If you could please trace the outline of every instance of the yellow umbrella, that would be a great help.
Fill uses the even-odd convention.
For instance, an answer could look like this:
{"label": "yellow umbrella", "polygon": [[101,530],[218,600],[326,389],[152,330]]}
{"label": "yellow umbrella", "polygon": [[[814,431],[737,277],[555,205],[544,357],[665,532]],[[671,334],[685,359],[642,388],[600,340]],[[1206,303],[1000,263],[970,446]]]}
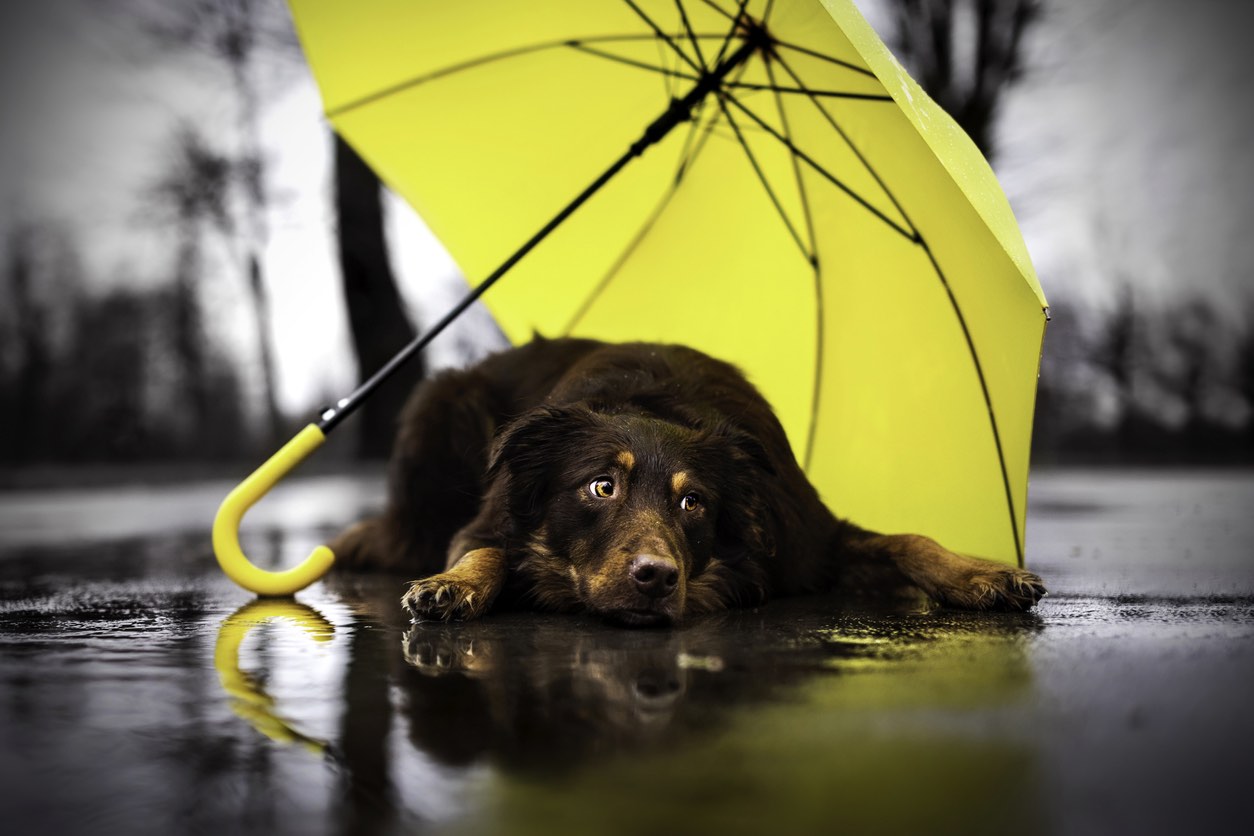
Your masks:
{"label": "yellow umbrella", "polygon": [[[1011,211],[987,163],[962,131],[909,79],[849,0],[550,0],[544,3],[291,0],[297,28],[333,126],[388,184],[411,203],[456,259],[475,291],[441,323],[310,429],[296,460],[398,364],[505,273],[510,277],[484,299],[511,341],[542,335],[682,342],[738,365],[773,404],[806,471],[832,509],[870,529],[928,534],[956,551],[1022,566],[1029,444],[1039,355],[1048,309]],[[240,562],[234,528],[247,501],[224,508],[224,567],[249,588],[280,594],[332,560],[328,552],[279,581]],[[264,493],[271,471],[242,500]]]}

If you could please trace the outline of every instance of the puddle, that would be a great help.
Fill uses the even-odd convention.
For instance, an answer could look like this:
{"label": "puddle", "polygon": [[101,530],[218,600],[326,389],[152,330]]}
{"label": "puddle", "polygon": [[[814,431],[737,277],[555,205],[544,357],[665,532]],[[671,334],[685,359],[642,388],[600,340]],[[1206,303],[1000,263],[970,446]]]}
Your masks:
{"label": "puddle", "polygon": [[[508,614],[468,624],[409,624],[398,605],[402,579],[376,576],[332,578],[283,603],[252,600],[220,575],[201,533],[158,521],[135,537],[66,531],[64,544],[43,528],[0,544],[0,815],[13,832],[456,833],[824,832],[1165,832],[1229,828],[1243,819],[1244,762],[1254,731],[1245,703],[1254,683],[1254,574],[1241,547],[1249,523],[1236,506],[1251,483],[1193,477],[1194,502],[1171,480],[1147,485],[1144,473],[1129,477],[1127,495],[1144,509],[1139,517],[1122,502],[1094,509],[1086,496],[1093,479],[1059,474],[1034,478],[1047,512],[1029,519],[1029,555],[1055,591],[1032,615],[979,615],[816,596],[693,620],[677,630],[622,630],[582,618]],[[300,507],[299,513],[274,510],[248,530],[248,550],[273,566],[292,564],[334,527],[335,520]],[[336,486],[321,484],[317,494],[330,510]],[[1188,572],[1178,564],[1181,548],[1193,550]],[[106,499],[77,496],[93,509]]]}

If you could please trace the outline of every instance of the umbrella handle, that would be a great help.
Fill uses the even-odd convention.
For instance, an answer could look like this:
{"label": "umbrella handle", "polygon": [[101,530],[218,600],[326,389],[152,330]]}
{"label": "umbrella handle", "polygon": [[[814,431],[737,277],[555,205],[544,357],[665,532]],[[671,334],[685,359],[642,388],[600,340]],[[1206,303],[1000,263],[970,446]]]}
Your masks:
{"label": "umbrella handle", "polygon": [[289,596],[318,580],[330,569],[334,561],[334,553],[325,546],[318,546],[304,562],[286,571],[269,571],[258,568],[244,554],[239,544],[238,531],[244,513],[290,471],[325,441],[325,435],[317,424],[309,424],[230,492],[219,507],[212,530],[213,548],[219,564],[226,575],[241,586],[261,596],[276,597]]}

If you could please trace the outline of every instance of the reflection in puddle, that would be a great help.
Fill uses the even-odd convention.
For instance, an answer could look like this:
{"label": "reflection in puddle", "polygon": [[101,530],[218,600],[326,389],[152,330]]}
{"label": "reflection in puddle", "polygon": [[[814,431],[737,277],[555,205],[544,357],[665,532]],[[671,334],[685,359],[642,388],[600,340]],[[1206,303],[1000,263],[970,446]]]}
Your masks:
{"label": "reflection in puddle", "polygon": [[963,648],[978,662],[980,645],[993,655],[982,678],[963,666],[963,692],[971,704],[995,704],[1030,682],[1019,641],[1040,627],[1035,616],[982,621],[979,616],[899,615],[893,619],[832,616],[828,602],[788,603],[772,607],[771,614],[732,613],[696,620],[681,631],[623,631],[571,618],[511,615],[465,624],[421,623],[410,626],[403,639],[405,669],[397,674],[412,743],[444,764],[466,764],[487,758],[506,767],[529,771],[568,770],[588,760],[633,751],[672,749],[724,726],[735,710],[757,703],[792,699],[815,681],[911,664]]}
{"label": "reflection in puddle", "polygon": [[242,642],[258,626],[275,621],[283,621],[293,624],[312,640],[321,643],[329,642],[334,637],[334,626],[316,610],[293,600],[274,600],[260,599],[244,605],[225,619],[219,628],[213,654],[213,661],[223,689],[231,698],[230,704],[233,711],[267,737],[279,743],[299,743],[317,755],[326,755],[330,746],[326,742],[300,732],[280,716],[271,697],[255,675],[241,669],[239,655]]}
{"label": "reflection in puddle", "polygon": [[[721,666],[719,651],[708,646],[708,632],[699,628],[675,632],[633,633],[567,619],[538,619],[528,626],[512,618],[499,623],[488,621],[465,625],[415,624],[405,634],[404,659],[411,669],[400,676],[413,743],[444,764],[463,764],[487,757],[501,764],[525,769],[574,767],[589,756],[642,749],[663,741],[673,742],[704,724],[687,711],[689,705],[706,706],[716,701],[712,670]],[[692,659],[704,660],[705,669],[693,670]],[[702,651],[692,651],[705,637]]]}
{"label": "reflection in puddle", "polygon": [[[1024,644],[1041,629],[1039,618],[908,612],[842,611],[833,602],[812,599],[701,619],[675,631],[624,631],[569,618],[510,615],[468,624],[414,624],[405,633],[399,693],[411,745],[446,768],[493,767],[463,825],[470,831],[533,831],[517,822],[543,823],[554,832],[708,829],[712,810],[731,832],[751,832],[767,823],[785,833],[837,826],[895,831],[960,829],[979,832],[969,813],[978,808],[989,822],[1008,820],[1040,804],[1033,754],[1020,735],[947,727],[971,710],[1010,707],[1032,692]],[[1036,826],[1019,822],[1016,829],[1035,833]]]}
{"label": "reflection in puddle", "polygon": [[[1013,704],[1032,689],[1024,645],[1041,627],[1037,617],[843,609],[828,600],[802,600],[694,620],[682,629],[631,631],[573,617],[507,614],[466,624],[404,623],[396,613],[394,584],[356,580],[332,588],[335,623],[312,607],[291,602],[252,602],[221,622],[214,650],[215,667],[235,713],[271,741],[299,744],[320,756],[333,779],[315,805],[338,804],[337,832],[388,832],[415,827],[528,832],[544,821],[548,832],[617,831],[626,823],[669,830],[697,827],[693,798],[716,798],[724,814],[760,824],[765,810],[780,829],[806,829],[817,820],[862,827],[888,817],[889,830],[967,822],[968,805],[979,803],[993,817],[1038,803],[1032,756],[1022,741],[997,731],[982,734],[948,728],[936,717]],[[331,647],[335,676],[299,699],[316,701],[333,721],[325,738],[311,732],[303,714],[275,699],[258,674],[240,669],[239,650],[249,632],[272,621],[299,629],[302,641]],[[250,776],[260,794],[291,792],[282,775],[263,772]],[[900,805],[890,796],[906,785],[926,806]],[[993,798],[971,797],[972,781],[998,787]],[[294,664],[290,653],[266,661],[270,672]],[[624,786],[649,798],[648,805],[625,802]]]}

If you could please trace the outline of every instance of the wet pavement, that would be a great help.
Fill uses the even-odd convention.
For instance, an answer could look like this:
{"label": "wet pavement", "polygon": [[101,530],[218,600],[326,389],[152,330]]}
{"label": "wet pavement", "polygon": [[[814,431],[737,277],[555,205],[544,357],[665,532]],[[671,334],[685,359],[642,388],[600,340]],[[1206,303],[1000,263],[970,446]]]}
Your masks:
{"label": "wet pavement", "polygon": [[[630,631],[579,618],[512,614],[463,625],[409,624],[397,604],[403,578],[332,577],[287,602],[258,602],[223,578],[208,550],[208,522],[229,484],[0,493],[0,825],[6,833],[745,833],[920,832],[1129,833],[1228,832],[1243,829],[1254,721],[1247,707],[1254,684],[1254,473],[1058,472],[1034,475],[1028,531],[1029,564],[1046,578],[1052,594],[1030,615],[981,615],[929,610],[916,603],[806,598],[690,621],[682,629]],[[244,550],[261,563],[291,566],[340,524],[381,499],[377,482],[344,477],[296,479],[252,511],[245,523]]]}

